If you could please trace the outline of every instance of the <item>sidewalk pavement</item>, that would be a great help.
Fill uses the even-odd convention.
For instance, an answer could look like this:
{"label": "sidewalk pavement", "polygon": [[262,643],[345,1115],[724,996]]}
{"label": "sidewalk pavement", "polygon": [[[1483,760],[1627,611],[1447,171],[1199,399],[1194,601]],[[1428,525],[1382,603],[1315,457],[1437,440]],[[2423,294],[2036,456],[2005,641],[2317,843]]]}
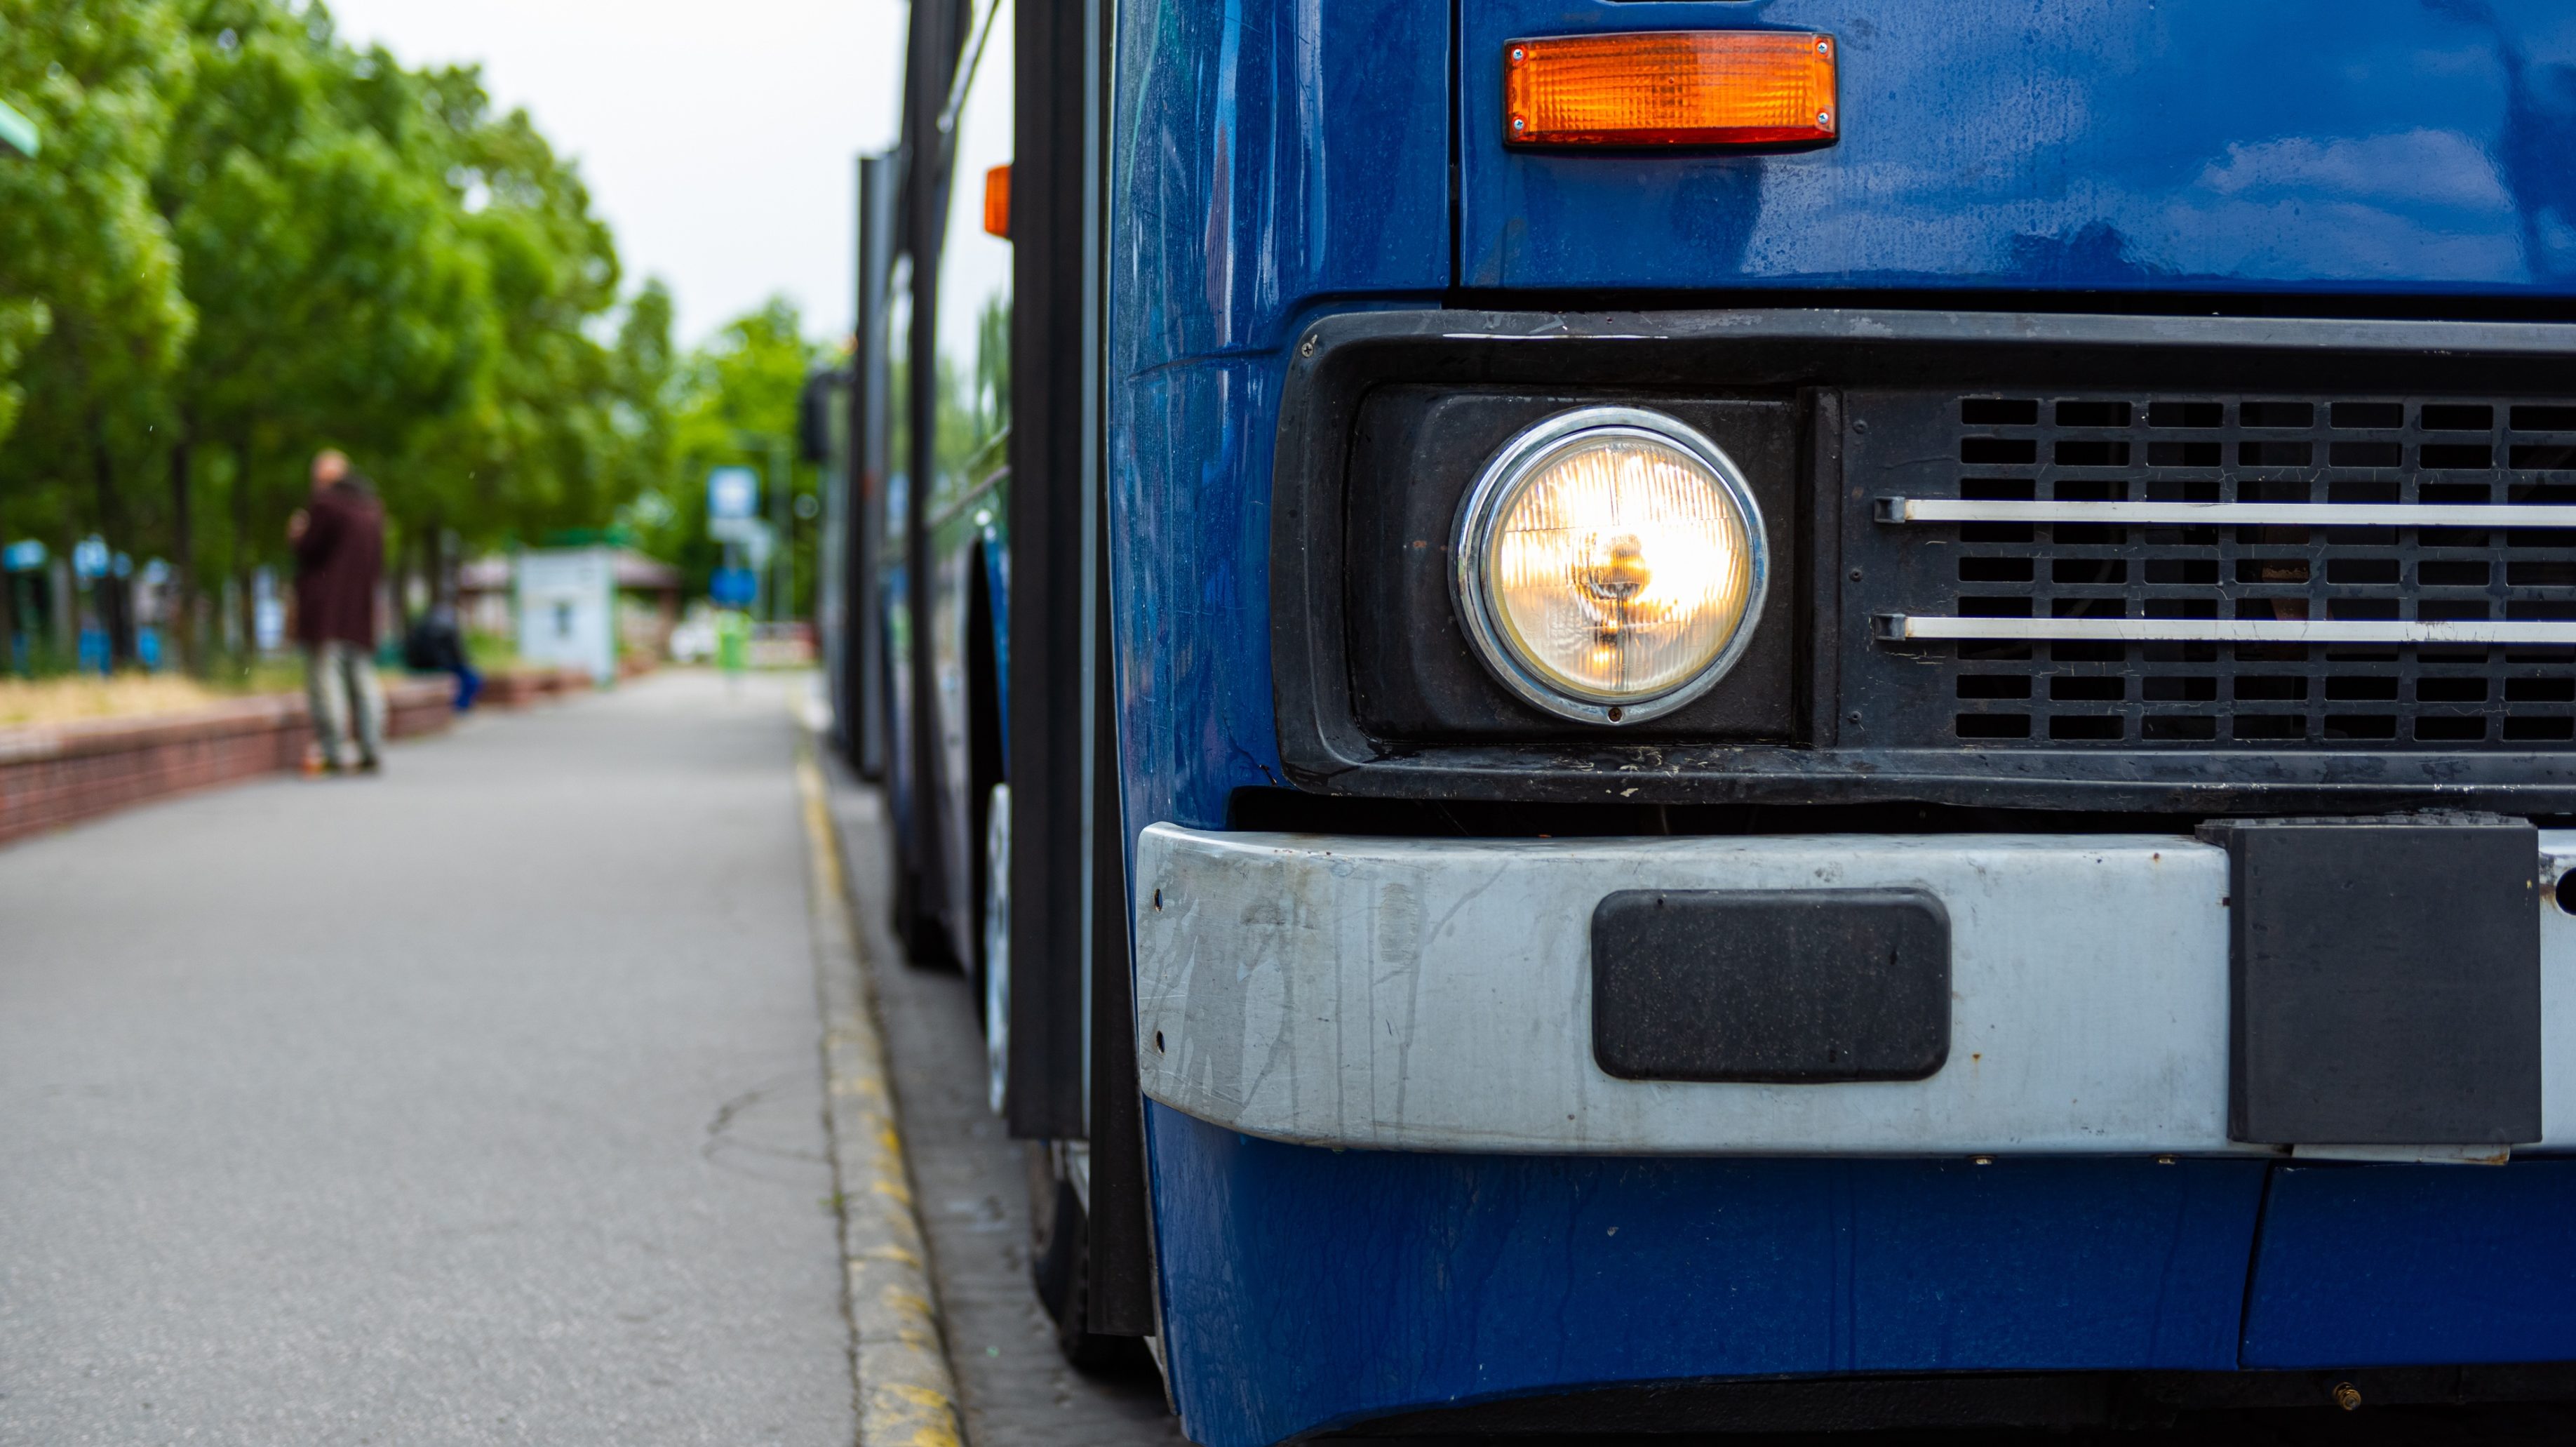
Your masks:
{"label": "sidewalk pavement", "polygon": [[268,781],[157,805],[0,850],[0,1443],[849,1443],[855,1426],[819,1105],[817,1027],[791,723],[779,683],[676,674],[545,714],[478,721],[452,737],[395,749],[382,780]]}

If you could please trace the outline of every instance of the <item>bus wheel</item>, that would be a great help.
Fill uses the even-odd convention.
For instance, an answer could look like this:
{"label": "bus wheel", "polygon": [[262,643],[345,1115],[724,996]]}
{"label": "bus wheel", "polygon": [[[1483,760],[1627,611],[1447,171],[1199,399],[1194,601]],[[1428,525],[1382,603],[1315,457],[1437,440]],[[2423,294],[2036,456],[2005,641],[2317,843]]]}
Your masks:
{"label": "bus wheel", "polygon": [[1095,1373],[1125,1370],[1147,1360],[1141,1339],[1097,1334],[1087,1330],[1091,1269],[1087,1216],[1071,1181],[1054,1179],[1051,1204],[1041,1195],[1031,1204],[1040,1208],[1034,1221],[1032,1264],[1037,1294],[1052,1320],[1057,1346],[1066,1361],[1080,1371]]}
{"label": "bus wheel", "polygon": [[946,934],[937,916],[929,911],[923,898],[928,890],[919,870],[903,856],[907,853],[899,844],[892,862],[893,881],[889,901],[890,925],[903,950],[903,958],[908,965],[919,968],[947,968],[954,962]]}
{"label": "bus wheel", "polygon": [[986,834],[986,870],[982,932],[983,1015],[989,1108],[998,1115],[1005,1111],[1009,1053],[1010,952],[1010,790],[1006,784],[997,784],[990,790]]}

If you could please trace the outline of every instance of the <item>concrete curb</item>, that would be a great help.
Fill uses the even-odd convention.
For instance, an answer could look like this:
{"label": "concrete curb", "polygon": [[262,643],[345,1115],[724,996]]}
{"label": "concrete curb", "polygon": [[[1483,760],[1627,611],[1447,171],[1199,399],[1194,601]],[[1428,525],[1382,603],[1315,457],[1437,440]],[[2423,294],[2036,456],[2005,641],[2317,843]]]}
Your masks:
{"label": "concrete curb", "polygon": [[822,1035],[826,1112],[845,1267],[845,1305],[851,1322],[860,1447],[962,1447],[961,1413],[924,1256],[924,1246],[886,1072],[884,1049],[866,993],[851,905],[824,782],[809,733],[800,728],[796,771],[809,848],[808,894]]}

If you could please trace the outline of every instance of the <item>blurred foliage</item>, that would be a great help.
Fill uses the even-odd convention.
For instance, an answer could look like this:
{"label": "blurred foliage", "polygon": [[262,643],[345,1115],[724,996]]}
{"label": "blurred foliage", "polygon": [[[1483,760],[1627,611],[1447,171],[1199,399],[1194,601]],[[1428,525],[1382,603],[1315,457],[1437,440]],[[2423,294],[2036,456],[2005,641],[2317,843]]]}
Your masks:
{"label": "blurred foliage", "polygon": [[514,635],[487,632],[477,629],[466,629],[463,643],[467,658],[474,668],[487,674],[506,672],[518,665],[517,641]]}
{"label": "blurred foliage", "polygon": [[676,463],[665,486],[647,487],[630,504],[623,518],[645,551],[681,566],[687,593],[703,594],[724,548],[707,534],[705,485],[708,472],[719,466],[750,466],[762,475],[761,516],[775,520],[774,458],[787,457],[791,496],[789,545],[794,562],[792,612],[810,617],[820,521],[797,517],[793,499],[818,495],[819,470],[797,456],[799,400],[809,374],[835,359],[807,338],[794,303],[781,296],[722,327],[710,343],[678,363],[668,395],[669,450]]}
{"label": "blurred foliage", "polygon": [[[196,316],[181,287],[179,251],[152,194],[151,179],[164,163],[173,120],[172,98],[194,88],[194,53],[176,7],[159,3],[65,4],[57,0],[0,0],[0,91],[38,122],[44,142],[41,158],[0,164],[0,297],[10,369],[1,379],[11,424],[8,460],[43,452],[52,491],[82,487],[85,511],[101,515],[101,525],[130,523],[116,478],[143,448],[155,391],[182,363]],[[17,466],[0,460],[0,490],[15,524],[33,480]]]}
{"label": "blurred foliage", "polygon": [[[794,302],[775,296],[760,308],[734,320],[673,368],[667,394],[669,483],[641,488],[619,518],[645,551],[680,565],[688,594],[703,594],[726,549],[707,532],[705,489],[709,472],[719,466],[749,466],[762,476],[761,517],[778,518],[772,475],[779,456],[789,459],[788,547],[793,561],[791,616],[812,617],[823,520],[821,467],[803,461],[797,450],[800,400],[809,378],[826,368],[847,368],[847,343],[835,348],[811,341]],[[938,474],[929,505],[934,513],[999,467],[1009,420],[1009,305],[996,298],[978,310],[975,353],[964,369],[949,355],[939,357],[934,459]],[[890,341],[889,394],[890,454],[899,469],[909,449],[907,321],[899,306]],[[893,291],[901,294],[907,274],[899,261]]]}
{"label": "blurred foliage", "polygon": [[[45,141],[37,159],[0,158],[0,542],[37,538],[59,557],[92,533],[134,559],[168,558],[181,619],[198,616],[183,600],[229,594],[244,612],[231,631],[247,636],[253,571],[287,564],[283,523],[304,500],[309,456],[338,446],[377,484],[389,509],[389,569],[425,583],[472,554],[616,521],[644,550],[683,566],[691,591],[702,591],[722,552],[706,535],[704,485],[709,468],[794,458],[800,388],[827,357],[783,298],[732,322],[694,354],[674,351],[672,298],[657,280],[626,289],[614,242],[577,173],[521,112],[496,112],[474,68],[405,69],[390,53],[341,40],[325,5],[284,0],[0,0],[0,94],[36,119]],[[1008,380],[986,366],[972,379],[942,377],[941,454],[960,460],[1002,423]],[[797,613],[810,608],[819,523],[790,508]],[[181,625],[173,644],[210,679],[239,670]],[[787,482],[797,498],[817,493],[817,470],[794,461]]]}
{"label": "blurred foliage", "polygon": [[939,360],[934,459],[936,471],[929,509],[934,517],[952,507],[960,497],[987,481],[1004,465],[1009,421],[1009,304],[1005,297],[988,297],[976,315],[976,351],[967,361],[972,377],[959,376],[959,360],[943,347]]}
{"label": "blurred foliage", "polygon": [[40,157],[0,159],[0,541],[34,536],[60,553],[93,532],[119,552],[170,558],[181,598],[285,561],[284,519],[303,500],[306,459],[322,446],[342,447],[380,486],[392,521],[392,567],[425,578],[467,552],[603,521],[639,496],[671,490],[676,453],[671,298],[656,282],[623,294],[616,248],[577,174],[521,112],[496,113],[473,68],[406,69],[384,51],[341,41],[325,6],[273,0],[0,0],[0,92],[42,128]]}

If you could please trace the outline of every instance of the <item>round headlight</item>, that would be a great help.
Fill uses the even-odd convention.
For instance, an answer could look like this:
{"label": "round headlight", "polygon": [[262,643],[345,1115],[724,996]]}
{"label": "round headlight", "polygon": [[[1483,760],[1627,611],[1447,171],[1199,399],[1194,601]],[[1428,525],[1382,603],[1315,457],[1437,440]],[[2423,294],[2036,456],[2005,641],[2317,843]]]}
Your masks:
{"label": "round headlight", "polygon": [[1749,642],[1762,609],[1767,559],[1761,515],[1739,470],[1711,440],[1673,418],[1641,409],[1595,406],[1557,415],[1519,434],[1488,464],[1462,505],[1454,553],[1459,613],[1487,666],[1523,699],[1560,716],[1611,724],[1643,721],[1682,707],[1724,676]]}

